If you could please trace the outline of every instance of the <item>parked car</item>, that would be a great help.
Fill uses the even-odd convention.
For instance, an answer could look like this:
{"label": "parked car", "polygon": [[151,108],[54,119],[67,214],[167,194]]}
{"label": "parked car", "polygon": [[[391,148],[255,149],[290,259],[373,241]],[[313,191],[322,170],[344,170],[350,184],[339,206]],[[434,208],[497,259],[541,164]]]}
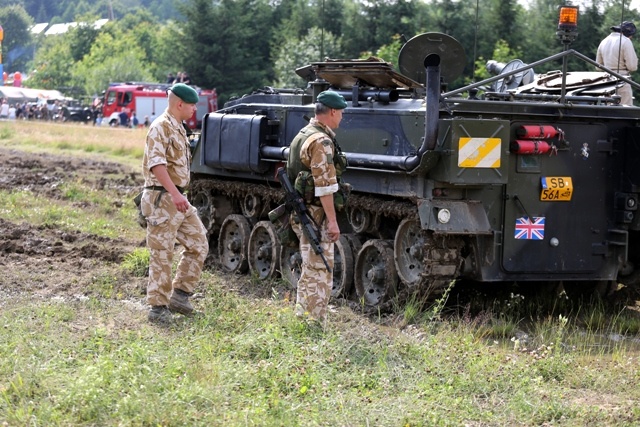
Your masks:
{"label": "parked car", "polygon": [[74,100],[70,101],[66,101],[66,105],[64,105],[61,110],[62,118],[63,121],[78,122],[89,123],[93,122],[94,118],[92,109],[89,106],[83,105],[80,101]]}

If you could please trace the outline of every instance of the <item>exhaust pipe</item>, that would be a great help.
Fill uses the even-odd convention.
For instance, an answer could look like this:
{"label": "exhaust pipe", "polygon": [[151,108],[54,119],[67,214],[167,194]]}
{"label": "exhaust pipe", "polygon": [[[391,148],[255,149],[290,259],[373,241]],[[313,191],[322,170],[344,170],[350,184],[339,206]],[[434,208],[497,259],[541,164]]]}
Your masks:
{"label": "exhaust pipe", "polygon": [[427,151],[435,149],[438,133],[439,113],[440,91],[440,56],[436,54],[430,54],[425,58],[424,63],[426,70],[426,100],[425,135],[423,143],[418,152],[419,157]]}
{"label": "exhaust pipe", "polygon": [[[435,149],[437,141],[439,118],[440,92],[440,56],[436,54],[428,54],[423,61],[426,69],[426,99],[425,122],[425,134],[421,145],[415,155],[405,156],[377,155],[345,152],[350,166],[376,169],[381,168],[395,170],[410,171],[419,166],[423,155],[427,152]],[[279,160],[287,160],[289,147],[262,146],[261,151],[261,157]]]}
{"label": "exhaust pipe", "polygon": [[[358,92],[358,97],[357,101],[367,101],[370,97],[375,101],[386,103],[395,102],[399,99],[399,92],[396,90],[363,90]],[[347,91],[341,90],[336,92],[344,97],[348,101],[352,101],[354,96],[352,91]]]}
{"label": "exhaust pipe", "polygon": [[439,118],[440,90],[440,56],[436,54],[429,54],[424,60],[424,65],[426,69],[426,98],[425,121],[425,134],[421,145],[415,155],[409,156],[365,155],[358,153],[346,153],[350,165],[368,168],[385,168],[408,171],[415,169],[420,163],[422,157],[427,151],[434,150],[437,142]]}

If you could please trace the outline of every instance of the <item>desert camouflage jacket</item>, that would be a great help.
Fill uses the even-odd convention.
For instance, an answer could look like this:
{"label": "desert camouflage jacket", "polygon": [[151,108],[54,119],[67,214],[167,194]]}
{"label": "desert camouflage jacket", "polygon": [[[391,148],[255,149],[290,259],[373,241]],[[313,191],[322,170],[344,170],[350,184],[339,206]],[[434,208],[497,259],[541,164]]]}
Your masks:
{"label": "desert camouflage jacket", "polygon": [[184,188],[188,185],[190,178],[190,169],[191,155],[189,142],[184,128],[180,122],[167,111],[160,115],[150,126],[146,139],[146,143],[143,161],[143,174],[145,182],[145,187],[161,185],[150,170],[155,166],[165,164],[172,181],[176,186]]}

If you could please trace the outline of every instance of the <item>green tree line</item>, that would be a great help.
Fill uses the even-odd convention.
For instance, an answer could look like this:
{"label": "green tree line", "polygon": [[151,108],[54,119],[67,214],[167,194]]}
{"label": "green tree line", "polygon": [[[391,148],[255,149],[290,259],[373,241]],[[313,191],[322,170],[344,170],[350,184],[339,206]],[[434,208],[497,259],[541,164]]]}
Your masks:
{"label": "green tree line", "polygon": [[[169,72],[187,71],[197,86],[217,89],[221,102],[265,86],[302,87],[306,83],[295,74],[295,69],[324,58],[360,58],[374,55],[394,64],[403,41],[423,32],[442,32],[456,38],[466,50],[466,66],[462,77],[449,83],[452,88],[486,76],[484,65],[489,58],[504,61],[518,58],[529,64],[564,49],[555,36],[559,7],[566,2],[559,0],[531,0],[527,8],[516,0],[383,0],[379,1],[359,0],[177,0],[173,3],[157,0],[101,0],[93,2],[76,0],[77,8],[73,9],[70,1],[51,2],[43,0],[20,1],[0,0],[0,24],[5,28],[4,57],[19,47],[27,53],[13,60],[8,71],[21,71],[28,74],[27,84],[36,87],[61,89],[88,96],[99,94],[113,81],[164,81]],[[570,47],[594,59],[598,43],[610,32],[609,27],[625,20],[638,21],[638,11],[628,9],[629,0],[592,0],[580,8],[579,37]],[[33,37],[27,29],[37,21],[37,14],[53,13],[54,3],[56,16],[67,18],[74,11],[73,21],[90,22],[106,17],[103,7],[115,8],[118,15],[99,30],[90,25],[80,25],[61,35]],[[587,64],[570,63],[570,69],[584,70]],[[535,68],[538,73],[552,70],[554,63],[549,69]]]}

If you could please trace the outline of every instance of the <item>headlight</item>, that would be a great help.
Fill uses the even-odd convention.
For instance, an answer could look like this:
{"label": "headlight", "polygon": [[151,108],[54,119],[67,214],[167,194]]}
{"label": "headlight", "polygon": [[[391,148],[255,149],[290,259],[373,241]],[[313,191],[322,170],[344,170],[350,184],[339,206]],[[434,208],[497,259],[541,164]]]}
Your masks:
{"label": "headlight", "polygon": [[437,214],[437,218],[440,223],[445,224],[449,222],[450,220],[451,215],[449,210],[447,209],[439,209]]}

